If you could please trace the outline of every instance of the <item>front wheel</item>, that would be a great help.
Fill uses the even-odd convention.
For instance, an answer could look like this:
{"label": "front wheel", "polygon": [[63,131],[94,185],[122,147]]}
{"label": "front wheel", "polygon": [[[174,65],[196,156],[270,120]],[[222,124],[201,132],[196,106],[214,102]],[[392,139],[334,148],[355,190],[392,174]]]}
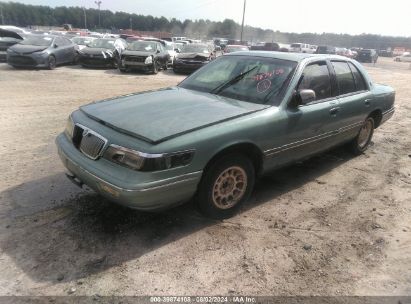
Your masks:
{"label": "front wheel", "polygon": [[47,65],[47,67],[50,71],[51,70],[55,69],[56,65],[56,58],[52,55],[51,54],[48,58]]}
{"label": "front wheel", "polygon": [[370,144],[373,136],[375,123],[373,118],[372,117],[368,117],[363,124],[357,136],[356,137],[350,144],[352,152],[356,155],[359,155],[366,151]]}
{"label": "front wheel", "polygon": [[200,183],[197,195],[197,202],[202,213],[211,218],[220,219],[228,218],[234,215],[244,203],[247,201],[251,194],[255,183],[255,169],[250,159],[240,154],[230,154],[217,159],[205,172],[202,180]]}
{"label": "front wheel", "polygon": [[158,64],[155,60],[153,63],[152,74],[154,74],[154,75],[158,74],[158,69],[159,71],[158,66]]}

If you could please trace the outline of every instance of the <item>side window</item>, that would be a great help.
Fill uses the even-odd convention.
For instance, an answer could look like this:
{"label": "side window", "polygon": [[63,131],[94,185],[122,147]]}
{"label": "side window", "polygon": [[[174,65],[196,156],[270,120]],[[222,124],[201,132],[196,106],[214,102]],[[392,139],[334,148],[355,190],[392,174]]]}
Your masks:
{"label": "side window", "polygon": [[325,99],[331,97],[331,83],[329,71],[326,62],[317,62],[313,64],[308,65],[304,70],[302,78],[298,86],[298,91],[302,90],[307,89],[313,90],[316,94],[316,100],[320,100]]}
{"label": "side window", "polygon": [[57,44],[60,48],[60,46],[64,46],[65,44],[63,39],[59,37],[58,36],[55,40],[55,44]]}
{"label": "side window", "polygon": [[360,91],[367,90],[367,86],[366,85],[363,77],[361,73],[355,65],[350,62],[349,65],[353,74],[355,81],[357,91]]}
{"label": "side window", "polygon": [[348,62],[332,62],[335,71],[340,95],[348,94],[356,91],[355,81],[354,80],[353,75],[347,63]]}

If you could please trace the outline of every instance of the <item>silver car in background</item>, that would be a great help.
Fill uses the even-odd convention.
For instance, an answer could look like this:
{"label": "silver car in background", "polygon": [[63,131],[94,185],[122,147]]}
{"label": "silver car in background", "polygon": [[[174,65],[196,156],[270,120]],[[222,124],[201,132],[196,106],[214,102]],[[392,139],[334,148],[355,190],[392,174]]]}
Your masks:
{"label": "silver car in background", "polygon": [[76,58],[76,45],[70,40],[64,37],[49,35],[29,35],[19,43],[12,46],[7,49],[7,63],[14,67],[22,67],[43,68],[54,69],[57,65],[67,63],[73,63]]}

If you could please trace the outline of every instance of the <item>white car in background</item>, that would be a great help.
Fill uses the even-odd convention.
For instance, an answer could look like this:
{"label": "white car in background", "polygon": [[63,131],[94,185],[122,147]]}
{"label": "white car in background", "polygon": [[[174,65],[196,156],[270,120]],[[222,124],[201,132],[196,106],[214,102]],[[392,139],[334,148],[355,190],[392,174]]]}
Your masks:
{"label": "white car in background", "polygon": [[300,43],[292,43],[290,47],[290,52],[297,53],[313,53],[316,51],[312,49],[310,44]]}
{"label": "white car in background", "polygon": [[394,59],[394,61],[401,62],[411,62],[411,53],[409,52],[404,52],[402,55],[398,56],[397,55]]}
{"label": "white car in background", "polygon": [[173,63],[178,53],[177,53],[176,49],[178,49],[178,46],[176,44],[171,42],[165,41],[165,48],[168,53],[170,56],[170,58],[168,62],[168,66],[173,66]]}

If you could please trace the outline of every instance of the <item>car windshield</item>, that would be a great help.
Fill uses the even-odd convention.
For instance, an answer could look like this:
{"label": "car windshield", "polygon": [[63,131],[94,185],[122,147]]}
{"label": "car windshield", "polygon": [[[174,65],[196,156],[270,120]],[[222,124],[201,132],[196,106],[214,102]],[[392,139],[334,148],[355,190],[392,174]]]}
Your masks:
{"label": "car windshield", "polygon": [[115,40],[107,39],[95,39],[97,40],[93,40],[89,45],[90,47],[95,48],[99,48],[110,49],[114,48],[114,46]]}
{"label": "car windshield", "polygon": [[44,46],[49,46],[52,44],[53,38],[54,37],[42,36],[27,36],[25,40],[24,40],[19,43],[25,45]]}
{"label": "car windshield", "polygon": [[184,53],[209,53],[210,51],[208,46],[207,45],[193,44],[189,44],[184,46],[181,52]]}
{"label": "car windshield", "polygon": [[94,39],[89,37],[75,37],[73,38],[72,39],[72,40],[75,44],[80,45],[87,45],[91,43]]}
{"label": "car windshield", "polygon": [[[205,66],[197,72],[185,79],[179,86],[184,88],[203,92],[214,93],[227,97],[258,104],[270,103],[277,106],[281,101],[285,89],[297,65],[297,62],[272,58],[248,56],[231,56],[223,56]],[[237,79],[230,84],[225,85],[234,79]]]}
{"label": "car windshield", "polygon": [[143,41],[137,41],[130,44],[127,49],[133,51],[144,51],[151,52],[156,50],[157,48],[157,46],[155,42]]}

